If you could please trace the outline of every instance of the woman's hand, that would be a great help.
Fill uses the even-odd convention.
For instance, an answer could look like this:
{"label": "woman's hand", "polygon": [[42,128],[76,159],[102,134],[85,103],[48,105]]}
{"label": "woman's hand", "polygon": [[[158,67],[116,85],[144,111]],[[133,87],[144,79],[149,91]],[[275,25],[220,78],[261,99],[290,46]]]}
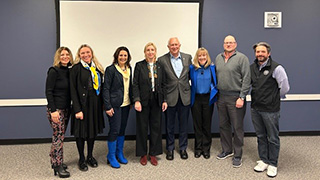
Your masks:
{"label": "woman's hand", "polygon": [[81,111],[75,114],[76,119],[84,120],[83,119],[83,112]]}
{"label": "woman's hand", "polygon": [[136,101],[135,104],[135,110],[139,112],[143,111],[142,110],[142,107],[140,101]]}
{"label": "woman's hand", "polygon": [[106,114],[111,117],[113,116],[114,112],[113,108],[111,108],[111,109],[106,111]]}
{"label": "woman's hand", "polygon": [[51,113],[50,112],[51,118],[51,120],[55,123],[59,123],[59,120],[60,116],[58,111],[56,111]]}

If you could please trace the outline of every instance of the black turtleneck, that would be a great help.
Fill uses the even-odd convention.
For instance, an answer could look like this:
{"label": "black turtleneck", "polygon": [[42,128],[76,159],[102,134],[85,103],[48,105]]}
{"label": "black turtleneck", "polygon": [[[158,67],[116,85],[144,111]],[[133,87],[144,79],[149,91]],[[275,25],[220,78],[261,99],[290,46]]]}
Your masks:
{"label": "black turtleneck", "polygon": [[67,67],[62,66],[58,67],[53,67],[49,68],[47,75],[46,86],[46,91],[45,91],[48,104],[47,107],[49,108],[50,112],[55,112],[57,108],[58,109],[66,109],[70,108],[71,97],[70,96],[69,74],[69,68]]}

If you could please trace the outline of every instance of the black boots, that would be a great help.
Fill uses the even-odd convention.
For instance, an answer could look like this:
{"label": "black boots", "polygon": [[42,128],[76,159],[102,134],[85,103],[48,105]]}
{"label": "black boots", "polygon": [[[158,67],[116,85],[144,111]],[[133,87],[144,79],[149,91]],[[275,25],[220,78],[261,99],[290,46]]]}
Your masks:
{"label": "black boots", "polygon": [[[64,169],[68,169],[68,166],[65,164],[63,163],[61,164]],[[54,165],[52,165],[52,169],[54,169]]]}
{"label": "black boots", "polygon": [[66,178],[70,177],[70,173],[64,169],[66,168],[62,167],[64,166],[62,165],[58,166],[55,166],[53,167],[54,171],[54,175],[56,176],[58,174],[60,178]]}

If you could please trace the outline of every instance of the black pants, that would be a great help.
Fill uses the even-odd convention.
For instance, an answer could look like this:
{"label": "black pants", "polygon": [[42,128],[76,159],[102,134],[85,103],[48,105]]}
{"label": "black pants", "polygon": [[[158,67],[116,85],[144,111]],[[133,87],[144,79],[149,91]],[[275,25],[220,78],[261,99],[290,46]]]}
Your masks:
{"label": "black pants", "polygon": [[192,113],[194,130],[195,136],[195,152],[201,152],[210,153],[210,149],[212,141],[211,130],[212,115],[213,111],[214,105],[209,105],[209,102],[210,94],[196,94],[195,99],[195,101],[191,109]]}
{"label": "black pants", "polygon": [[166,148],[169,152],[175,149],[175,130],[176,114],[178,115],[179,129],[179,150],[186,150],[188,145],[188,121],[190,109],[190,105],[184,106],[182,102],[180,96],[176,105],[172,107],[168,106],[168,107],[165,113],[166,117]]}
{"label": "black pants", "polygon": [[161,120],[162,110],[158,103],[157,99],[155,97],[153,93],[148,103],[148,106],[142,106],[142,111],[140,112],[136,111],[136,156],[142,156],[147,155],[147,149],[148,131],[148,127],[150,132],[149,151],[149,155],[155,156],[163,153],[162,146],[162,141]]}

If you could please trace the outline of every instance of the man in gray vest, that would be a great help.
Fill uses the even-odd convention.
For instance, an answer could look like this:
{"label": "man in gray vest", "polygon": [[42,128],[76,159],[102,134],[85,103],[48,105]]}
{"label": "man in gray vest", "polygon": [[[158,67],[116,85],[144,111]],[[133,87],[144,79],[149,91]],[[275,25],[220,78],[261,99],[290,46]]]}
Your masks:
{"label": "man in gray vest", "polygon": [[253,46],[256,58],[254,62],[251,66],[251,79],[252,83],[251,100],[251,112],[252,120],[256,133],[258,141],[258,151],[260,159],[254,169],[257,172],[262,172],[266,170],[269,177],[275,177],[277,174],[278,157],[280,148],[279,129],[280,105],[280,98],[285,98],[285,94],[289,91],[290,88],[287,75],[283,67],[276,62],[272,60],[271,55],[270,57],[271,48],[269,44],[265,42],[259,42]]}
{"label": "man in gray vest", "polygon": [[[237,44],[236,40],[233,36],[229,35],[225,37],[223,46],[225,50],[216,57],[215,66],[216,64],[217,86],[219,91],[217,105],[219,117],[220,135],[220,139],[222,148],[222,152],[216,158],[220,160],[234,155],[232,161],[233,167],[240,167],[242,164],[242,150],[244,134],[243,126],[243,122],[246,110],[246,95],[248,94],[250,87],[250,64],[248,58],[242,53],[236,50]],[[234,137],[232,141],[232,128],[234,133]]]}

